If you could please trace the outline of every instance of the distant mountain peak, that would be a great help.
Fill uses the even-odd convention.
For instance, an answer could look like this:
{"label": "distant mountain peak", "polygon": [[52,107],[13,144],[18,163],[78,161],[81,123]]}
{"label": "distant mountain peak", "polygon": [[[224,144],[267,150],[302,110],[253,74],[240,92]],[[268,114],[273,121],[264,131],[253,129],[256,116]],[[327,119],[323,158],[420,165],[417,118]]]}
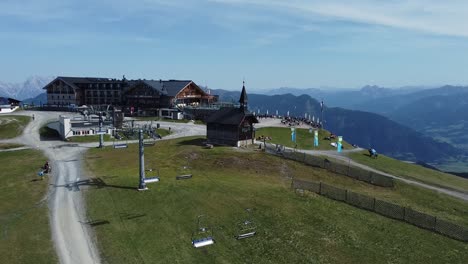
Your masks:
{"label": "distant mountain peak", "polygon": [[0,82],[0,96],[15,98],[15,99],[22,100],[35,97],[44,92],[42,89],[44,86],[54,79],[54,77],[30,76],[22,83],[6,83]]}

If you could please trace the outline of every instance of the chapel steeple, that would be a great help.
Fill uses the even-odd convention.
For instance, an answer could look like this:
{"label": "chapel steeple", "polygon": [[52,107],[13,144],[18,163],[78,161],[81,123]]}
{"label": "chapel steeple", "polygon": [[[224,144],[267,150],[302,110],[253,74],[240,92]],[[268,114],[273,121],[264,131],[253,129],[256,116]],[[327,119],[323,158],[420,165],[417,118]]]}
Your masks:
{"label": "chapel steeple", "polygon": [[239,101],[240,105],[240,109],[246,111],[247,111],[247,106],[248,100],[246,91],[245,86],[245,81],[243,81],[243,85],[241,95]]}

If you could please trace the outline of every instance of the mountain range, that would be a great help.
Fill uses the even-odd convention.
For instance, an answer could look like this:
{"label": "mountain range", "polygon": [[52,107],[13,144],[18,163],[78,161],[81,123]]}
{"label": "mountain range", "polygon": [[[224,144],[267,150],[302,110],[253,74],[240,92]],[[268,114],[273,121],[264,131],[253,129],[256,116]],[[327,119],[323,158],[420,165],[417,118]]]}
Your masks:
{"label": "mountain range", "polygon": [[[280,115],[285,115],[289,111],[291,116],[304,116],[305,112],[317,118],[321,116],[319,100],[325,101],[324,124],[327,129],[336,133],[344,135],[348,141],[366,148],[370,146],[378,148],[380,152],[398,158],[415,161],[434,162],[441,160],[450,159],[458,161],[460,156],[468,152],[468,115],[463,114],[468,112],[468,87],[460,86],[445,86],[437,88],[417,87],[405,87],[393,89],[376,86],[366,86],[357,90],[308,88],[310,89],[281,88],[262,91],[263,94],[249,94],[249,106],[252,111],[264,113],[268,110],[271,115],[278,110]],[[0,82],[0,96],[22,100],[26,103],[38,104],[47,100],[42,88],[54,78],[33,76],[29,78],[23,83],[12,84]],[[240,94],[238,91],[228,91],[218,89],[211,92],[220,96],[220,101],[237,102]]]}
{"label": "mountain range", "polygon": [[47,77],[33,76],[28,78],[25,82],[21,83],[8,83],[0,82],[0,97],[6,97],[13,98],[21,101],[28,98],[33,98],[44,92],[43,87],[51,81],[53,80],[53,77]]}
{"label": "mountain range", "polygon": [[273,95],[290,94],[298,96],[303,95],[308,95],[318,100],[324,100],[327,105],[331,106],[347,108],[351,108],[362,103],[380,98],[386,98],[384,97],[403,95],[418,91],[425,89],[425,87],[411,87],[389,88],[385,88],[374,85],[368,85],[358,89],[337,89],[329,88],[325,89],[317,88],[308,88],[304,89],[283,87],[281,88],[268,90],[256,93],[260,94]]}
{"label": "mountain range", "polygon": [[[335,107],[325,107],[323,114],[325,128],[333,133],[344,136],[347,141],[365,148],[373,147],[382,153],[400,159],[433,163],[455,158],[464,155],[464,151],[456,148],[447,143],[437,141],[430,137],[378,114],[355,110],[351,110]],[[248,101],[250,110],[258,113],[265,114],[268,110],[270,114],[275,114],[277,110],[280,115],[285,115],[288,111],[291,116],[303,117],[305,113],[312,115],[316,118],[321,117],[320,104],[317,100],[305,94],[297,96],[291,94],[273,95],[248,94]],[[240,92],[236,92],[221,90],[215,90],[214,93],[219,95],[221,101],[236,102],[240,96]]]}

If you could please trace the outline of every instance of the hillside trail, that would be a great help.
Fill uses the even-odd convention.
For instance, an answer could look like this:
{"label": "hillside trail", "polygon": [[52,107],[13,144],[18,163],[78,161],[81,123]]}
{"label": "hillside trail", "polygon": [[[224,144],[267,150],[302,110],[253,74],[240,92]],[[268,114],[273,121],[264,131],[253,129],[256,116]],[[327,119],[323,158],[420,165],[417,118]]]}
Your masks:
{"label": "hillside trail", "polygon": [[[339,160],[353,166],[361,168],[365,170],[381,174],[403,182],[409,184],[413,185],[427,189],[439,192],[468,202],[468,193],[463,192],[442,187],[432,185],[415,180],[404,178],[400,176],[394,175],[381,171],[360,163],[353,161],[345,154],[353,152],[358,152],[364,150],[361,148],[356,148],[349,150],[344,150],[341,154],[336,151],[330,150],[331,151],[321,150],[311,150],[297,149],[296,151],[312,155],[320,155]],[[280,127],[286,127],[285,125],[281,124],[280,119],[269,118],[267,119],[261,119],[259,124],[256,125],[256,127],[269,127],[273,126]],[[292,150],[292,148],[286,148]]]}
{"label": "hillside trail", "polygon": [[[39,129],[49,122],[58,120],[60,115],[74,115],[70,113],[34,111],[20,111],[11,114],[30,116],[34,114],[35,118],[24,129],[22,134],[16,138],[0,140],[0,143],[17,143],[25,146],[5,151],[14,151],[24,149],[36,149],[42,151],[46,156],[52,168],[52,172],[49,178],[49,189],[47,195],[49,209],[52,237],[60,262],[64,264],[80,263],[97,263],[101,262],[91,229],[87,222],[83,190],[78,187],[78,182],[88,178],[82,171],[84,154],[88,149],[97,147],[98,142],[77,144],[69,143],[59,140],[42,140],[39,135]],[[181,137],[206,135],[206,125],[196,125],[190,122],[186,123],[159,122],[162,128],[171,129],[171,134],[161,140]],[[105,141],[104,145],[108,146],[114,143]],[[134,122],[139,125],[146,122]],[[38,169],[31,174],[37,174]]]}
{"label": "hillside trail", "polygon": [[[24,129],[22,135],[14,139],[2,140],[0,142],[7,143],[17,143],[43,152],[51,165],[52,172],[49,176],[49,189],[47,195],[49,210],[50,222],[52,237],[60,263],[68,264],[77,263],[100,263],[100,260],[97,248],[92,238],[92,234],[89,225],[86,224],[87,220],[82,193],[82,191],[76,188],[67,188],[85,177],[81,172],[83,154],[87,147],[79,147],[75,144],[71,145],[58,140],[41,140],[39,134],[39,128],[52,120],[58,120],[59,115],[68,113],[33,111],[21,111],[13,113],[13,115],[20,115],[35,116],[35,120],[31,121]],[[31,171],[31,174],[36,174],[41,169],[37,167],[37,171]]]}

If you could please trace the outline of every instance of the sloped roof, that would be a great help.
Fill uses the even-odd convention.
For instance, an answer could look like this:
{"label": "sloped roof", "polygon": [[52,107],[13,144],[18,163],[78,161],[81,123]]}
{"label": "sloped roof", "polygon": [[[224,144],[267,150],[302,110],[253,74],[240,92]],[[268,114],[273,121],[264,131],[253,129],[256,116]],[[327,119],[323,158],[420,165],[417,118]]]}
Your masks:
{"label": "sloped roof", "polygon": [[239,101],[240,104],[245,106],[247,105],[248,99],[246,91],[245,85],[243,85],[241,95]]}
{"label": "sloped roof", "polygon": [[57,80],[60,80],[64,82],[70,86],[75,89],[79,88],[75,85],[78,84],[82,84],[103,83],[107,83],[111,82],[116,83],[121,83],[122,81],[123,80],[107,78],[95,77],[71,77],[59,76],[53,80],[42,89],[46,89],[49,85]]}
{"label": "sloped roof", "polygon": [[243,109],[238,108],[226,107],[227,108],[222,108],[215,112],[207,118],[206,122],[209,123],[213,123],[231,125],[239,125],[245,118],[249,118],[252,119],[252,123],[259,123],[257,119],[252,113],[246,112],[245,113]]}
{"label": "sloped roof", "polygon": [[19,103],[22,101],[18,100],[12,98],[0,97],[0,105],[5,105],[13,103]]}
{"label": "sloped roof", "polygon": [[193,81],[190,80],[142,80],[142,82],[156,90],[162,94],[173,97],[175,96],[183,89]]}

